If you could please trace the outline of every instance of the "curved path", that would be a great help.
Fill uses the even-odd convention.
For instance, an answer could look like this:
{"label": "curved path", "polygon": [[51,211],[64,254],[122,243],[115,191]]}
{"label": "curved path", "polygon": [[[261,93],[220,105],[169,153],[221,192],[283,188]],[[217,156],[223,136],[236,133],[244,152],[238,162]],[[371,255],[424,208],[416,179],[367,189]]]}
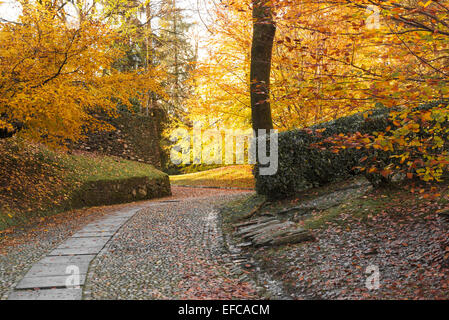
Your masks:
{"label": "curved path", "polygon": [[174,196],[166,199],[131,205],[88,224],[54,248],[32,266],[10,294],[8,299],[216,299],[249,298],[255,296],[255,287],[233,271],[233,263],[223,246],[216,207],[221,204],[247,192],[235,190],[203,190],[173,187]]}

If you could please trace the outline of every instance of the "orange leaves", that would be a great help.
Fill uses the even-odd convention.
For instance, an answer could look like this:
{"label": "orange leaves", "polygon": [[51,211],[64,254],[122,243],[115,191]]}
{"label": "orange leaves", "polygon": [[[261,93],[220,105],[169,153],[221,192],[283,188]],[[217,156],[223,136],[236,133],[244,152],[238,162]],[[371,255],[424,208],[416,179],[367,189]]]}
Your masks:
{"label": "orange leaves", "polygon": [[400,159],[398,164],[402,166],[403,170],[408,170],[407,177],[411,179],[416,176],[425,181],[439,181],[441,176],[448,168],[448,163],[449,156],[446,143],[448,131],[441,129],[449,127],[446,116],[448,108],[447,106],[434,104],[433,108],[411,110],[405,108],[402,112],[393,114],[393,119],[401,125],[391,131],[389,135],[383,136],[383,139],[387,139],[392,142],[393,150],[396,154],[391,157]]}
{"label": "orange leaves", "polygon": [[364,157],[360,159],[362,165],[361,170],[365,170],[369,173],[378,173],[387,179],[399,173],[409,179],[418,178],[424,181],[441,181],[443,173],[449,171],[449,146],[447,142],[449,137],[449,122],[448,115],[449,105],[433,103],[419,108],[401,108],[399,112],[390,112],[390,121],[395,123],[395,127],[387,126],[384,132],[374,132],[372,136],[364,135],[357,133],[349,136],[339,135],[326,139],[325,142],[332,144],[331,150],[337,152],[342,149],[349,148],[362,148],[378,150],[373,152],[371,157]]}

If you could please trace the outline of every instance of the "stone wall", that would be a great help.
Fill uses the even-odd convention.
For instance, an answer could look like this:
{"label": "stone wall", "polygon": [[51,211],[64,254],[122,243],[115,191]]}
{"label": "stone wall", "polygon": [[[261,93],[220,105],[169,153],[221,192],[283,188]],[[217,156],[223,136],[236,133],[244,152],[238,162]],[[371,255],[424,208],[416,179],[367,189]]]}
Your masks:
{"label": "stone wall", "polygon": [[118,117],[114,118],[103,115],[97,115],[96,118],[112,125],[116,130],[95,132],[90,131],[86,133],[87,137],[85,140],[74,143],[69,147],[72,149],[99,153],[107,155],[117,156],[122,158],[151,164],[157,168],[161,169],[161,150],[160,146],[161,126],[161,122],[162,116],[161,112],[154,112],[148,116],[126,113],[120,113]]}
{"label": "stone wall", "polygon": [[70,201],[71,208],[78,208],[103,205],[109,205],[121,203],[125,203],[163,197],[171,195],[171,189],[168,175],[162,173],[157,177],[137,177],[125,179],[91,181],[82,186],[74,195]]}

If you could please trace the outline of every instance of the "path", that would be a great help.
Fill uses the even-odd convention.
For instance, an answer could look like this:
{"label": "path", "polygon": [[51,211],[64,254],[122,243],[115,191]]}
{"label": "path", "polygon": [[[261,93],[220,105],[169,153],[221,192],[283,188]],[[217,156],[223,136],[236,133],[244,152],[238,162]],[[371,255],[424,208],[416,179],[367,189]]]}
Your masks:
{"label": "path", "polygon": [[[251,298],[255,293],[254,285],[246,281],[246,278],[233,273],[233,262],[223,247],[216,206],[221,203],[245,192],[228,190],[201,191],[174,187],[175,196],[167,199],[149,202],[124,208],[88,224],[50,251],[33,265],[9,295],[9,299],[193,299],[210,298],[214,299]],[[79,288],[67,288],[67,284],[72,285],[79,278]],[[188,194],[196,194],[191,198]]]}

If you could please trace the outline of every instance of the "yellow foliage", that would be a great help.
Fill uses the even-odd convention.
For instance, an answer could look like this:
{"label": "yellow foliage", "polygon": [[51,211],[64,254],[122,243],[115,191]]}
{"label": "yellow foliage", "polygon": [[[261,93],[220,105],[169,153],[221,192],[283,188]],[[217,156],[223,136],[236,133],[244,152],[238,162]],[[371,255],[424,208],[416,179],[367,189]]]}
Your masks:
{"label": "yellow foliage", "polygon": [[120,33],[95,14],[85,15],[76,22],[68,22],[60,13],[60,8],[48,1],[38,2],[20,1],[23,11],[17,23],[0,22],[0,126],[10,128],[14,125],[21,127],[20,134],[34,140],[56,145],[68,139],[76,140],[80,138],[83,126],[89,126],[101,129],[104,125],[94,120],[92,114],[100,110],[111,114],[115,112],[117,102],[127,104],[132,96],[142,98],[149,89],[162,94],[158,81],[163,72],[153,69],[141,70],[125,73],[113,69],[111,64],[124,54],[113,44],[121,40]]}
{"label": "yellow foliage", "polygon": [[[413,106],[447,94],[447,75],[449,71],[447,52],[449,48],[447,24],[448,17],[443,5],[430,4],[425,12],[414,10],[416,3],[406,5],[399,1],[391,2],[359,0],[349,2],[344,0],[312,2],[305,0],[282,1],[274,0],[269,2],[276,15],[277,30],[272,61],[271,100],[273,123],[276,128],[283,130],[306,126],[348,115],[361,110],[372,109],[377,101],[388,107],[403,105]],[[197,85],[196,95],[192,97],[190,106],[191,118],[210,119],[210,122],[230,126],[250,127],[249,86],[249,70],[251,35],[251,0],[224,0],[214,7],[215,22],[210,28],[213,33],[213,38],[208,45],[209,51],[208,60],[200,64],[194,81]],[[414,27],[397,21],[397,16],[406,18],[415,23]],[[434,20],[443,22],[438,26],[434,24]],[[367,25],[373,20],[374,26]]]}

